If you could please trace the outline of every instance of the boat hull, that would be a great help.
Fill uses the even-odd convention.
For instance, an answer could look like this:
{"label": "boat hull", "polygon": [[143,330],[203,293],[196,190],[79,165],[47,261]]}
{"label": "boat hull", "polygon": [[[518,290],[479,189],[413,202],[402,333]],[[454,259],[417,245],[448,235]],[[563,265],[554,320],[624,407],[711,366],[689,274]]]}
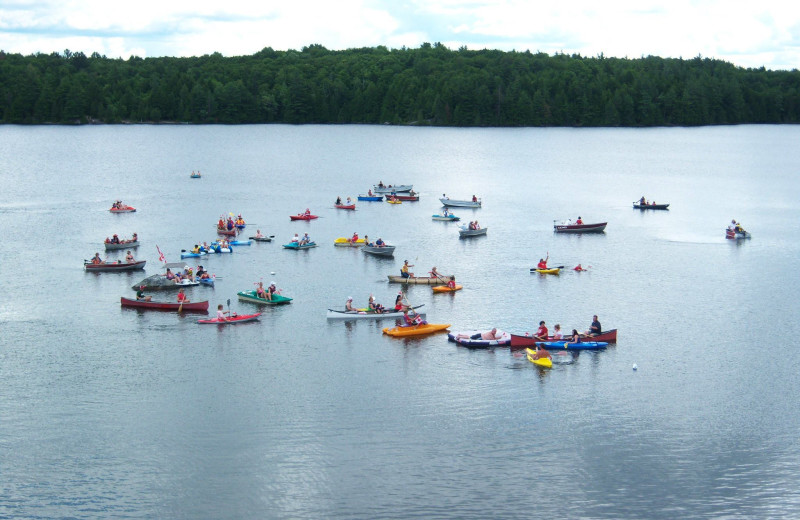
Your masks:
{"label": "boat hull", "polygon": [[371,246],[365,246],[362,248],[362,252],[376,256],[388,257],[392,257],[396,246],[385,246],[381,247]]}
{"label": "boat hull", "polygon": [[387,186],[381,187],[377,186],[373,186],[373,192],[379,194],[404,193],[410,192],[413,189],[413,185],[409,185]]}
{"label": "boat hull", "polygon": [[254,289],[253,291],[243,291],[237,293],[239,300],[264,305],[276,305],[287,304],[291,302],[292,298],[285,297],[277,294],[273,295],[273,300],[269,300],[256,296]]}
{"label": "boat hull", "polygon": [[530,272],[535,272],[541,274],[547,274],[558,275],[560,272],[560,268],[551,268],[545,269],[531,268]]}
{"label": "boat hull", "polygon": [[350,204],[352,205],[337,205],[333,206],[337,209],[350,210],[355,210],[356,208],[355,204]]}
{"label": "boat hull", "polygon": [[413,277],[405,278],[401,276],[388,275],[388,281],[392,283],[417,284],[422,285],[439,285],[445,283],[450,279],[451,275],[444,275],[441,277]]}
{"label": "boat hull", "polygon": [[546,357],[538,358],[534,358],[535,350],[527,349],[527,357],[528,361],[538,366],[545,368],[552,368],[553,363],[551,359]]}
{"label": "boat hull", "polygon": [[443,198],[439,198],[440,202],[445,206],[450,207],[478,208],[482,207],[482,201],[462,200],[458,200]]}
{"label": "boat hull", "polygon": [[91,272],[108,272],[127,271],[144,269],[146,263],[145,259],[140,261],[125,263],[109,263],[93,264],[89,262],[84,263],[85,270]]}
{"label": "boat hull", "polygon": [[445,285],[441,285],[432,287],[433,292],[436,293],[441,293],[454,292],[462,289],[464,287],[462,286],[457,284],[454,289],[449,287],[450,286]]}
{"label": "boat hull", "polygon": [[222,319],[217,318],[196,320],[198,324],[230,325],[235,324],[257,321],[262,313],[256,313],[254,314],[238,315],[238,314]]}
{"label": "boat hull", "polygon": [[109,211],[113,213],[127,213],[134,212],[137,210],[133,207],[128,206],[124,206],[120,208],[110,208]]}
{"label": "boat hull", "polygon": [[219,229],[218,227],[217,232],[217,234],[225,236],[235,236],[237,233],[237,229],[235,228],[231,230],[223,229]]}
{"label": "boat hull", "polygon": [[563,341],[559,341],[555,342],[537,342],[536,345],[549,350],[595,350],[605,349],[609,343],[605,342],[587,342],[571,343]]}
{"label": "boat hull", "polygon": [[554,224],[554,232],[559,233],[603,233],[608,222],[601,222],[603,223],[581,224],[561,224],[563,225]]}
{"label": "boat hull", "polygon": [[381,201],[383,200],[383,196],[373,196],[361,195],[357,197],[358,202],[359,201]]}
{"label": "boat hull", "polygon": [[183,311],[206,312],[209,305],[209,301],[204,301],[183,303],[182,308],[180,303],[174,302],[145,301],[121,297],[120,304],[124,307],[132,307],[146,309],[166,311]]}
{"label": "boat hull", "polygon": [[[379,313],[363,311],[348,311],[328,309],[326,319],[343,319],[347,320],[362,319],[372,319],[376,320],[394,318],[403,318],[403,312],[389,312]],[[417,310],[425,304],[411,308],[415,311],[416,315],[425,316],[425,313]]]}
{"label": "boat hull", "polygon": [[488,227],[484,227],[476,230],[463,229],[459,230],[459,238],[469,238],[479,236],[486,236],[488,229]]}
{"label": "boat hull", "polygon": [[106,251],[117,250],[122,250],[130,248],[139,248],[139,241],[126,241],[128,242],[113,243],[105,242],[104,245]]}
{"label": "boat hull", "polygon": [[361,247],[365,245],[365,241],[363,238],[358,240],[354,242],[350,239],[341,237],[334,240],[334,246],[341,247]]}
{"label": "boat hull", "polygon": [[382,333],[395,337],[406,337],[422,335],[443,331],[445,331],[451,324],[425,324],[421,325],[404,327],[384,328]]}
{"label": "boat hull", "polygon": [[[511,334],[511,342],[510,344],[512,348],[516,348],[535,347],[537,342],[541,342],[541,340],[531,336]],[[592,336],[586,336],[586,339],[610,343],[616,343],[617,339],[617,329],[610,329],[600,334]],[[552,336],[547,339],[552,340]]]}
{"label": "boat hull", "polygon": [[282,247],[286,249],[295,250],[310,249],[318,246],[315,242],[309,242],[309,243],[302,245],[300,245],[297,243],[284,244]]}
{"label": "boat hull", "polygon": [[407,195],[397,194],[396,193],[395,198],[401,201],[407,202],[412,201],[419,201],[419,195]]}
{"label": "boat hull", "polygon": [[194,282],[185,280],[180,283],[176,283],[172,280],[168,280],[162,275],[156,274],[142,280],[138,283],[132,286],[132,290],[136,290],[143,286],[147,290],[166,290],[177,289],[200,285],[197,281]]}
{"label": "boat hull", "polygon": [[647,204],[633,203],[633,208],[643,210],[668,210],[670,204]]}
{"label": "boat hull", "polygon": [[292,215],[288,218],[293,221],[308,221],[313,220],[318,218],[318,216],[314,215]]}
{"label": "boat hull", "polygon": [[748,232],[739,233],[726,231],[726,239],[735,240],[746,239],[750,239],[752,235]]}
{"label": "boat hull", "polygon": [[262,237],[250,236],[249,239],[258,242],[271,242],[273,238],[269,237]]}
{"label": "boat hull", "polygon": [[460,217],[454,216],[455,215],[448,216],[444,216],[436,214],[437,215],[432,215],[432,220],[437,221],[460,221]]}

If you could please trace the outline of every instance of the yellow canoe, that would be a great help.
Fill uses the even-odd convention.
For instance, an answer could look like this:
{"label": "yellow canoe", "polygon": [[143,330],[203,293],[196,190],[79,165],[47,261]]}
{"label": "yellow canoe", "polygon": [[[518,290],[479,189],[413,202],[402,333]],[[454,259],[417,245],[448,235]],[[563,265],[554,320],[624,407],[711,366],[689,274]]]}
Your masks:
{"label": "yellow canoe", "polygon": [[425,324],[421,325],[404,327],[384,328],[382,333],[396,337],[400,337],[422,335],[446,330],[451,324]]}
{"label": "yellow canoe", "polygon": [[436,286],[432,287],[433,292],[438,292],[436,293],[445,292],[452,292],[460,290],[464,287],[463,286],[457,284],[453,290],[449,286],[445,285]]}

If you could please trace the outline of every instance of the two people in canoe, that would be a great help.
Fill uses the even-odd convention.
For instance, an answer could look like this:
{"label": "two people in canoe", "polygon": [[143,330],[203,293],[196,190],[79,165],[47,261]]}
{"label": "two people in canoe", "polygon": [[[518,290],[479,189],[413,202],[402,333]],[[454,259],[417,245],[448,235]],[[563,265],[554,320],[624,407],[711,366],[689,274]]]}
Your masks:
{"label": "two people in canoe", "polygon": [[404,260],[404,263],[400,270],[402,278],[413,278],[416,276],[411,272],[409,270],[410,267],[414,267],[414,265],[408,263],[408,260]]}

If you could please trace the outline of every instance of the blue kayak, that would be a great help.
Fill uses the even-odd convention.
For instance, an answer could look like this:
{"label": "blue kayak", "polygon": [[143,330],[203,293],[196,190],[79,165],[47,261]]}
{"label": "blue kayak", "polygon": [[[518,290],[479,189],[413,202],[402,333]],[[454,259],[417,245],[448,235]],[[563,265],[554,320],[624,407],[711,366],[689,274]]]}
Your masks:
{"label": "blue kayak", "polygon": [[197,281],[201,284],[213,287],[215,282],[215,278],[198,278]]}
{"label": "blue kayak", "polygon": [[547,349],[556,350],[594,350],[605,349],[608,344],[607,342],[588,342],[570,343],[563,341],[553,341],[549,342],[537,342],[536,345]]}
{"label": "blue kayak", "polygon": [[249,246],[253,243],[249,240],[235,240],[233,241],[229,241],[229,244],[233,246]]}
{"label": "blue kayak", "polygon": [[180,256],[182,259],[187,258],[197,258],[207,253],[198,253],[186,252],[182,252]]}
{"label": "blue kayak", "polygon": [[383,199],[383,195],[377,196],[360,195],[356,198],[360,201],[382,201]]}

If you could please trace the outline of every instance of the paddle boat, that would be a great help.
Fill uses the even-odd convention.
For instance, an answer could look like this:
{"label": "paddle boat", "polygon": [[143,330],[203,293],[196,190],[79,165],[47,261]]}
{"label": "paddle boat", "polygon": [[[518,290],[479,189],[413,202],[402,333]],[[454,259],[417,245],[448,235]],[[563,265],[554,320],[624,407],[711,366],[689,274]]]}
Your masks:
{"label": "paddle boat", "polygon": [[377,194],[404,193],[411,192],[413,188],[413,185],[394,185],[396,186],[388,185],[384,185],[381,183],[377,185],[374,185],[372,191]]}
{"label": "paddle boat", "polygon": [[484,227],[477,229],[469,229],[465,226],[462,225],[461,229],[459,229],[459,238],[467,238],[486,235],[489,227]]}
{"label": "paddle boat", "polygon": [[609,343],[606,342],[599,342],[595,341],[591,342],[587,342],[571,343],[567,341],[557,341],[541,342],[536,342],[537,346],[546,348],[546,349],[569,350],[594,350],[605,349]]}
{"label": "paddle boat", "polygon": [[193,172],[190,174],[190,178],[194,179],[201,178],[201,176],[200,172]]}
{"label": "paddle boat", "polygon": [[495,339],[484,339],[483,335],[491,332],[491,330],[473,330],[454,332],[448,333],[448,340],[470,348],[486,348],[496,346],[505,346],[510,344],[511,336],[508,332],[506,332],[495,329],[494,335]]}
{"label": "paddle boat", "polygon": [[298,242],[292,242],[288,244],[284,244],[282,247],[287,249],[294,250],[310,249],[311,248],[317,247],[317,244],[312,241],[302,245]]}
{"label": "paddle boat", "polygon": [[361,247],[365,245],[365,239],[361,238],[353,242],[351,238],[340,237],[334,240],[334,246],[341,247]]}
{"label": "paddle boat", "polygon": [[209,245],[209,249],[207,251],[208,254],[217,254],[232,253],[234,248],[230,247],[224,247],[218,242],[214,242]]}
{"label": "paddle boat", "polygon": [[527,357],[528,361],[540,367],[547,368],[552,368],[553,364],[551,358],[546,357],[536,358],[536,350],[529,348],[526,349]]}
{"label": "paddle boat", "polygon": [[382,329],[382,333],[395,337],[406,337],[422,335],[443,331],[446,331],[450,324],[419,324],[421,325],[407,326],[399,326],[392,328],[386,328]]}
{"label": "paddle boat", "polygon": [[401,276],[388,275],[388,281],[391,283],[418,284],[425,285],[439,285],[445,283],[450,279],[452,275],[443,275],[439,277],[413,277],[405,278]]}
{"label": "paddle boat", "polygon": [[470,200],[465,200],[451,199],[448,197],[444,196],[439,199],[444,206],[449,207],[479,208],[482,207],[482,201],[476,197]]}
{"label": "paddle boat", "polygon": [[353,204],[348,205],[344,204],[336,204],[333,206],[337,209],[350,210],[355,210],[357,205]]}
{"label": "paddle boat", "polygon": [[608,222],[592,223],[587,224],[583,223],[579,224],[567,222],[561,224],[557,224],[554,220],[554,233],[603,233]]}
{"label": "paddle boat", "polygon": [[302,213],[297,215],[292,215],[288,218],[293,221],[297,221],[299,220],[304,221],[308,221],[320,218],[316,215],[315,215],[308,213]]}
{"label": "paddle boat", "polygon": [[95,272],[110,272],[127,271],[144,269],[147,260],[139,260],[141,261],[125,262],[120,261],[116,262],[104,262],[96,264],[89,261],[84,261],[84,266],[86,271]]}
{"label": "paddle boat", "polygon": [[432,220],[437,221],[459,221],[460,217],[451,214],[447,215],[434,214],[433,216],[432,214]]}
{"label": "paddle boat", "polygon": [[124,204],[120,201],[116,201],[109,210],[110,212],[115,213],[126,213],[135,212],[137,208]]}
{"label": "paddle boat", "polygon": [[291,303],[292,299],[278,294],[273,294],[271,300],[257,296],[255,289],[249,291],[242,291],[237,293],[239,300],[257,304],[270,305],[278,305]]}
{"label": "paddle boat", "polygon": [[357,200],[360,201],[381,201],[383,200],[383,196],[381,195],[358,195]]}
{"label": "paddle boat", "polygon": [[462,289],[463,287],[462,285],[456,284],[454,289],[447,285],[440,285],[432,287],[432,291],[435,293],[441,293],[454,292]]}
{"label": "paddle boat", "polygon": [[176,311],[207,312],[209,301],[187,302],[182,304],[178,302],[168,302],[139,300],[121,297],[120,304],[124,307],[131,307],[147,309],[170,311]]}
{"label": "paddle boat", "polygon": [[[392,310],[381,313],[374,312],[368,309],[360,309],[356,311],[352,311],[328,309],[327,312],[327,319],[345,319],[349,320],[356,319],[375,319],[402,318],[405,313]],[[425,316],[425,312],[418,312],[417,310],[425,304],[409,308],[414,311],[416,315]]]}
{"label": "paddle boat", "polygon": [[652,203],[648,204],[646,203],[642,204],[642,203],[638,201],[633,203],[633,208],[643,210],[668,210],[670,205],[671,204],[658,204]]}
{"label": "paddle boat", "polygon": [[[511,342],[510,344],[512,348],[535,347],[536,343],[543,341],[530,335],[523,335],[511,334]],[[591,335],[580,335],[588,340],[605,342],[610,343],[616,343],[617,339],[617,329],[610,329],[599,334]],[[547,339],[549,341],[555,341],[550,335]]]}
{"label": "paddle boat", "polygon": [[216,318],[196,320],[198,324],[230,325],[234,324],[257,321],[262,313],[246,314],[238,314],[234,313],[229,316],[224,318]]}
{"label": "paddle boat", "polygon": [[392,257],[396,246],[385,245],[383,246],[366,245],[362,247],[362,252],[376,256],[387,257]]}

